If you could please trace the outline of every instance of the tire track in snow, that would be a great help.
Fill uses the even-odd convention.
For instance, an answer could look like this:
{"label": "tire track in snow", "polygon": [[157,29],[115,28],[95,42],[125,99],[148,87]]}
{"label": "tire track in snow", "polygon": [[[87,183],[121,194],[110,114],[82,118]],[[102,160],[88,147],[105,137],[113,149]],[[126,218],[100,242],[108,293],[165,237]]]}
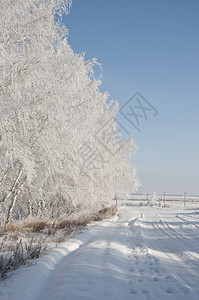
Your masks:
{"label": "tire track in snow", "polygon": [[[182,250],[183,240],[182,242],[182,246],[178,238],[177,240],[171,235],[173,234],[168,233],[169,227],[167,227],[167,230],[159,225],[159,217],[157,214],[151,218],[146,218],[142,221],[141,228],[142,234],[146,244],[150,250],[149,252],[155,256],[156,256],[160,263],[164,266],[166,261],[166,270],[168,274],[164,276],[164,279],[170,280],[171,287],[166,288],[166,292],[169,294],[177,294],[181,293],[185,295],[189,295],[190,299],[198,299],[199,291],[197,287],[196,282],[198,282],[198,272],[195,272],[197,268],[192,264],[195,270],[192,273],[192,268],[187,270],[186,265],[190,263],[190,256]],[[147,228],[147,224],[150,224],[151,239],[147,237],[147,231],[149,231],[149,228]],[[183,272],[187,272],[188,270],[189,274],[183,274]],[[192,281],[195,280],[195,287]],[[182,254],[179,253],[181,250]],[[173,283],[176,281],[175,285]],[[190,281],[189,276],[191,279]]]}
{"label": "tire track in snow", "polygon": [[[193,226],[194,227],[199,228],[199,224],[198,226],[194,221],[187,220],[187,219],[180,216],[180,214],[177,214],[177,216],[175,216],[184,222],[186,222],[188,224]],[[194,218],[194,217],[189,215],[189,218]],[[197,221],[199,222],[198,219]]]}
{"label": "tire track in snow", "polygon": [[[183,254],[183,250],[190,249],[179,230],[179,235],[172,230],[167,222],[167,217],[172,218],[173,224],[179,223],[177,216],[173,216],[173,212],[161,209],[146,207],[135,208],[128,207],[119,211],[117,219],[100,222],[91,226],[89,231],[68,241],[42,258],[37,260],[38,264],[30,267],[23,267],[16,272],[12,279],[5,282],[5,286],[1,287],[0,296],[2,300],[66,300],[122,300],[158,300],[193,300],[199,299],[199,269],[196,264],[190,263],[191,258]],[[157,214],[161,216],[164,221],[159,225],[160,218]],[[184,246],[179,245],[181,240]],[[193,231],[193,238],[196,233]],[[191,245],[193,250],[195,246]]]}
{"label": "tire track in snow", "polygon": [[133,295],[133,299],[138,299],[136,300],[145,299],[156,299],[162,292],[159,287],[160,280],[162,279],[161,270],[161,266],[157,258],[150,254],[144,242],[142,234],[142,230],[141,226],[142,218],[144,218],[144,214],[142,212],[137,214],[140,215],[129,222],[129,246],[130,250],[129,259],[130,260],[129,265],[129,293]]}
{"label": "tire track in snow", "polygon": [[[189,247],[191,251],[190,250],[188,254],[186,251],[183,251],[184,255],[188,256],[189,258],[193,258],[197,259],[193,262],[196,263],[197,263],[197,261],[195,261],[199,259],[199,251],[196,249],[199,249],[199,247],[193,247],[192,243],[188,241],[188,238],[184,237],[181,233],[170,226],[169,226],[168,222],[163,219],[163,218],[158,215],[159,217],[160,222],[161,222],[163,226],[164,224],[164,228],[161,228],[159,224],[157,222],[157,225],[162,231],[163,229],[165,234],[173,239],[180,244],[180,246],[184,245]],[[197,239],[194,236],[195,240]],[[165,231],[164,229],[165,227]],[[168,231],[169,229],[169,233]]]}

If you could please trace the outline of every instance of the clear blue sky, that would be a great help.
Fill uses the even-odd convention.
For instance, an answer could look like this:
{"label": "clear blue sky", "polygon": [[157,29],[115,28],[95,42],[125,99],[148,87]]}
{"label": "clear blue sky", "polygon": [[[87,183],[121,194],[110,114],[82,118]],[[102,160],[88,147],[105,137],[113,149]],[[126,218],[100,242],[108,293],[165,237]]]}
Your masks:
{"label": "clear blue sky", "polygon": [[64,17],[64,22],[69,30],[69,42],[76,53],[86,52],[86,59],[97,57],[98,61],[102,63],[103,73],[103,83],[100,90],[109,92],[111,98],[118,100],[121,106],[138,90],[158,111],[158,116],[149,118],[140,124],[141,132],[137,132],[130,124],[125,124],[134,136],[139,149],[133,159],[133,163],[137,168],[142,186],[138,192],[179,193],[199,194],[199,56],[199,0],[193,0],[102,0],[98,1],[88,0],[74,0],[70,15]]}

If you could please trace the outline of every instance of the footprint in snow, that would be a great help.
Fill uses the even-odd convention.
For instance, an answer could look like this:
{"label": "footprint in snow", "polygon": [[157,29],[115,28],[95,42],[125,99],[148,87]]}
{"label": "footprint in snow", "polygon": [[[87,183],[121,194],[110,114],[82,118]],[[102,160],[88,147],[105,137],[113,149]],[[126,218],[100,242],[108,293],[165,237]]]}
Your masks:
{"label": "footprint in snow", "polygon": [[174,276],[172,275],[169,275],[165,276],[165,279],[170,280],[170,279],[174,279]]}
{"label": "footprint in snow", "polygon": [[129,272],[133,272],[134,270],[134,268],[132,266],[130,269],[129,267]]}
{"label": "footprint in snow", "polygon": [[157,282],[161,279],[158,277],[154,277],[153,280],[155,282]]}
{"label": "footprint in snow", "polygon": [[141,292],[144,294],[148,294],[150,292],[146,289],[142,289]]}
{"label": "footprint in snow", "polygon": [[183,287],[182,290],[184,293],[184,294],[189,295],[191,292],[189,288],[185,287]]}
{"label": "footprint in snow", "polygon": [[171,287],[169,288],[165,291],[169,294],[175,294],[175,290]]}
{"label": "footprint in snow", "polygon": [[138,294],[138,290],[134,289],[131,289],[130,292],[132,294]]}
{"label": "footprint in snow", "polygon": [[144,273],[144,269],[139,269],[140,274],[141,273]]}

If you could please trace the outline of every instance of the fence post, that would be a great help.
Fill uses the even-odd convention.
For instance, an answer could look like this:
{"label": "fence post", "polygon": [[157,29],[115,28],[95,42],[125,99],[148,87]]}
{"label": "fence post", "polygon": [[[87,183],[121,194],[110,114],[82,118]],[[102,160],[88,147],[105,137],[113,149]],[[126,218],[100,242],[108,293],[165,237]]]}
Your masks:
{"label": "fence post", "polygon": [[116,194],[115,194],[116,206],[117,207],[118,206]]}
{"label": "fence post", "polygon": [[164,192],[164,207],[166,207],[166,194]]}
{"label": "fence post", "polygon": [[187,197],[186,192],[184,192],[184,209],[186,207],[186,203]]}
{"label": "fence post", "polygon": [[146,196],[147,204],[146,205],[150,204],[149,203],[149,195],[148,192]]}

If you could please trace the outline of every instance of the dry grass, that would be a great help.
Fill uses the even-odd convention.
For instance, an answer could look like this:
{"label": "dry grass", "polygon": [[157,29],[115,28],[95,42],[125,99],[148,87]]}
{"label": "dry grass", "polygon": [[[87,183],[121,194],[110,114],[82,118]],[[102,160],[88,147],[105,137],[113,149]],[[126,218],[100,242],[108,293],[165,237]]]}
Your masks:
{"label": "dry grass", "polygon": [[8,233],[12,233],[18,231],[18,225],[14,224],[9,224],[4,227],[0,227],[0,235],[3,235]]}
{"label": "dry grass", "polygon": [[35,233],[43,231],[46,227],[50,226],[51,228],[51,224],[50,222],[48,223],[47,221],[39,220],[35,220],[29,223],[24,227],[29,228],[30,228],[33,233]]}
{"label": "dry grass", "polygon": [[24,246],[21,239],[15,246],[13,250],[8,254],[6,255],[1,254],[0,257],[0,280],[5,279],[10,271],[12,271],[16,269],[20,266],[26,264],[30,259],[34,259],[39,257],[46,249],[46,245],[42,245],[41,243],[37,243],[35,246],[32,241],[32,239],[29,244],[25,243]]}
{"label": "dry grass", "polygon": [[95,221],[101,221],[101,220],[110,218],[110,217],[115,215],[117,212],[117,207],[113,206],[109,207],[104,207],[100,210],[99,211],[96,215],[93,216],[92,220]]}
{"label": "dry grass", "polygon": [[[0,249],[2,253],[0,256],[0,278],[5,278],[8,272],[17,268],[21,265],[27,263],[28,260],[38,258],[47,248],[47,244],[51,243],[48,249],[55,247],[56,244],[66,241],[71,235],[78,231],[83,229],[86,225],[95,221],[100,221],[104,219],[109,218],[116,214],[117,208],[113,206],[109,207],[104,207],[93,215],[82,215],[78,217],[72,216],[63,216],[56,220],[42,220],[38,219],[26,220],[7,225],[4,227],[0,227],[0,240],[1,242]],[[5,253],[9,253],[6,256]]]}
{"label": "dry grass", "polygon": [[26,221],[22,223],[22,221],[11,224],[9,224],[4,227],[0,227],[0,236],[10,234],[10,240],[12,235],[12,237],[13,241],[16,237],[17,240],[18,233],[22,231],[26,230],[33,233],[39,233],[43,232],[49,234],[55,234],[56,231],[66,229],[70,232],[74,231],[78,228],[83,227],[90,223],[94,221],[100,221],[115,215],[117,211],[117,209],[114,205],[110,207],[104,207],[96,213],[92,215],[85,215],[78,218],[65,217],[57,220],[55,221],[50,220],[46,220],[34,219],[30,221]]}

